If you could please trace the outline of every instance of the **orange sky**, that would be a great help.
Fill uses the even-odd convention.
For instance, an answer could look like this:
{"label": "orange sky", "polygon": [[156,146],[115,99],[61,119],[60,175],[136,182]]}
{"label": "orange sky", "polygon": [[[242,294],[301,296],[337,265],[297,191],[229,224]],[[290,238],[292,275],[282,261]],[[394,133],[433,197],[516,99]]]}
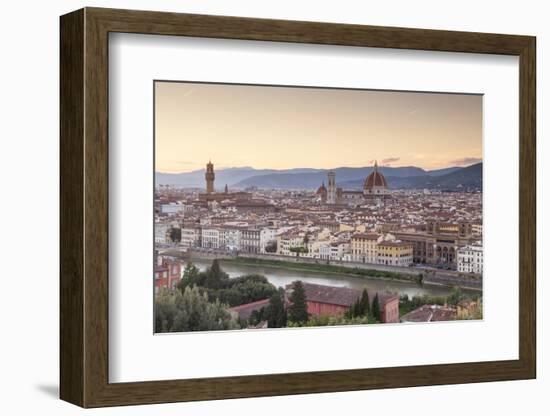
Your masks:
{"label": "orange sky", "polygon": [[482,156],[482,95],[420,93],[358,90],[256,86],[170,82],[155,82],[155,138],[156,172],[184,172],[202,168],[210,158],[217,168],[247,166],[258,168],[286,169],[299,167],[322,168],[370,166],[375,158],[381,166],[416,166],[429,169],[476,163]]}

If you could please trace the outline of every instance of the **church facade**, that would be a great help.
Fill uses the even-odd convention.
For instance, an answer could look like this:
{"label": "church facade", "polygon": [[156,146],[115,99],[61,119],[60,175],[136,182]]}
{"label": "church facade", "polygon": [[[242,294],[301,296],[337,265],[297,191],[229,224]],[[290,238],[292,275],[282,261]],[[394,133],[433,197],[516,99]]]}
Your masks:
{"label": "church facade", "polygon": [[332,170],[327,173],[327,180],[328,186],[326,187],[324,181],[315,194],[320,198],[321,202],[331,205],[341,204],[354,205],[358,205],[369,202],[376,203],[382,203],[387,199],[391,197],[386,178],[378,169],[376,160],[372,172],[368,175],[363,184],[363,190],[347,190],[336,186],[336,174]]}

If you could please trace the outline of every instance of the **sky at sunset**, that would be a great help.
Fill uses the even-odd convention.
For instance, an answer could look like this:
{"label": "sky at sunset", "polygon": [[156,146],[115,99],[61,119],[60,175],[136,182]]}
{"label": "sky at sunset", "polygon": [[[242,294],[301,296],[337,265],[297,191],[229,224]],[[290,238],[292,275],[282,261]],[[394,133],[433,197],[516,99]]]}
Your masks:
{"label": "sky at sunset", "polygon": [[376,158],[381,166],[417,166],[428,170],[452,166],[466,166],[480,161],[482,156],[482,95],[418,93],[362,90],[185,83],[181,82],[155,82],[155,170],[159,172],[185,172],[200,169],[211,159],[217,169],[248,166],[260,169],[316,168],[357,167],[370,166]]}

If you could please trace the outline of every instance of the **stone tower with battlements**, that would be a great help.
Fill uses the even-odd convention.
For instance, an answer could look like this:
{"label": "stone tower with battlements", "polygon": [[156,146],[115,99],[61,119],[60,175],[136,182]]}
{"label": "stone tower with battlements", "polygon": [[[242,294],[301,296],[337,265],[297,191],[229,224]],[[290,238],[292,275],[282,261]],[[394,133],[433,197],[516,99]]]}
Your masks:
{"label": "stone tower with battlements", "polygon": [[211,161],[209,161],[206,166],[206,171],[205,175],[206,183],[206,193],[210,194],[214,192],[214,181],[215,179],[214,166]]}

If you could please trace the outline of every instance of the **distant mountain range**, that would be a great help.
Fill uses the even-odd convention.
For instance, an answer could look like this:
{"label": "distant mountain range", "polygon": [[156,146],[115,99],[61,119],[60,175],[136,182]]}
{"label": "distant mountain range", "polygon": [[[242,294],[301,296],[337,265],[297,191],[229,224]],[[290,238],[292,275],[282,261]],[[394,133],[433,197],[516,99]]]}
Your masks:
{"label": "distant mountain range", "polygon": [[[438,172],[434,175],[427,172],[423,175],[403,177],[385,175],[388,185],[392,189],[429,189],[452,190],[468,189],[473,190],[482,190],[482,162],[463,168],[454,169],[449,172]],[[361,189],[363,185],[363,180],[344,181],[338,185],[344,188],[355,189]]]}
{"label": "distant mountain range", "polygon": [[[262,169],[256,169],[249,167],[241,167],[216,170],[216,188],[221,190],[227,184],[229,188],[240,189],[255,187],[267,189],[317,189],[323,181],[327,183],[327,170],[321,169],[300,168],[284,170]],[[476,189],[480,190],[482,186],[482,162],[468,167],[452,167],[429,171],[416,167],[380,167],[379,171],[386,177],[390,189],[439,189],[443,190]],[[205,186],[204,169],[196,171],[176,174],[156,172],[156,185],[171,185],[201,188]],[[372,167],[351,168],[346,166],[333,169],[336,175],[337,186],[347,189],[361,189],[365,178],[372,172]]]}

